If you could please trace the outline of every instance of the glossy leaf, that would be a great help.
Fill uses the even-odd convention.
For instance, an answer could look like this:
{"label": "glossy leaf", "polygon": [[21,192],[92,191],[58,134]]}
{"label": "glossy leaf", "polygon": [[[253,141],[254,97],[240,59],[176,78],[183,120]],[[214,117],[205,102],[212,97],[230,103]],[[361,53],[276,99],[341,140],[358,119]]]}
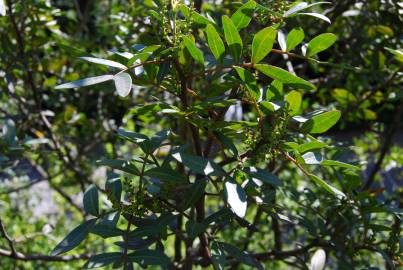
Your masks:
{"label": "glossy leaf", "polygon": [[206,28],[207,39],[209,47],[212,53],[217,61],[221,61],[223,59],[225,52],[225,47],[223,42],[220,36],[214,26],[209,24]]}
{"label": "glossy leaf", "polygon": [[86,221],[75,228],[52,250],[51,255],[54,256],[67,252],[73,249],[77,246],[85,239],[89,232],[96,222],[96,219],[91,219],[87,221]]}
{"label": "glossy leaf", "polygon": [[334,110],[336,111],[330,111],[319,114],[314,116],[304,123],[302,127],[302,130],[307,133],[311,133],[313,134],[320,133],[324,133],[337,123],[341,116],[341,115],[340,111]]}
{"label": "glossy leaf", "polygon": [[301,78],[294,75],[283,69],[274,66],[263,64],[256,64],[254,67],[261,72],[267,76],[272,78],[273,79],[281,82],[284,84],[288,84],[288,85],[310,90],[316,88],[314,85],[307,81]]}
{"label": "glossy leaf", "polygon": [[197,63],[198,63],[203,66],[204,64],[204,57],[202,51],[196,47],[195,43],[192,39],[188,37],[184,37],[183,39],[183,43],[186,48],[189,52],[193,59],[195,59]]}
{"label": "glossy leaf", "polygon": [[238,216],[242,218],[245,216],[247,207],[247,203],[246,194],[242,187],[238,184],[234,182],[230,182],[229,181],[225,182],[225,195],[227,202],[231,208],[234,213]]}
{"label": "glossy leaf", "polygon": [[299,111],[302,103],[302,96],[300,92],[293,90],[285,96],[285,99],[289,105],[288,110],[289,108],[290,115],[293,115],[291,116],[298,114]]}
{"label": "glossy leaf", "polygon": [[295,28],[288,34],[286,42],[287,51],[291,51],[303,41],[305,36],[304,32],[302,28],[298,27],[299,28]]}
{"label": "glossy leaf", "polygon": [[164,182],[164,181],[176,183],[186,183],[187,181],[185,177],[181,174],[178,172],[167,167],[155,167],[157,168],[148,169],[150,170],[146,171],[144,175],[154,178],[156,178]]}
{"label": "glossy leaf", "polygon": [[294,5],[289,9],[289,10],[284,13],[284,17],[291,17],[289,16],[294,15],[299,11],[307,9],[316,5],[327,4],[331,4],[331,2],[317,2],[310,4],[309,4],[306,2],[301,2]]}
{"label": "glossy leaf", "polygon": [[124,72],[116,75],[114,78],[115,87],[119,95],[119,96],[124,97],[128,96],[131,90],[132,86],[132,79],[130,75],[128,73]]}
{"label": "glossy leaf", "polygon": [[99,58],[89,57],[80,57],[80,59],[90,62],[116,68],[123,70],[127,69],[128,68],[124,65],[120,63],[113,61]]}
{"label": "glossy leaf", "polygon": [[361,169],[357,166],[350,164],[339,161],[333,160],[323,160],[321,164],[323,166],[331,166],[344,168],[354,170],[359,170]]}
{"label": "glossy leaf", "polygon": [[248,253],[239,249],[236,247],[232,245],[225,243],[219,242],[220,245],[225,252],[226,253],[234,258],[241,263],[254,267],[255,267],[260,270],[264,269],[263,265]]}
{"label": "glossy leaf", "polygon": [[101,75],[103,76],[91,77],[79,80],[72,82],[67,83],[56,86],[55,89],[68,89],[81,87],[88,86],[101,83],[107,81],[114,79],[114,75]]}
{"label": "glossy leaf", "polygon": [[255,7],[256,7],[256,2],[252,0],[250,0],[243,5],[232,15],[231,19],[238,30],[240,30],[248,26],[253,16]]}
{"label": "glossy leaf", "polygon": [[183,163],[183,164],[194,172],[202,175],[221,176],[225,174],[225,173],[222,168],[212,161],[199,156],[192,155],[184,153],[178,152],[172,155],[177,161]]}
{"label": "glossy leaf", "polygon": [[162,267],[163,269],[167,269],[169,264],[170,264],[170,260],[167,255],[160,251],[154,250],[138,250],[128,255],[128,259],[132,262],[139,263],[137,264],[144,265],[158,265]]}
{"label": "glossy leaf", "polygon": [[255,100],[259,100],[261,93],[259,88],[257,85],[256,79],[255,79],[254,75],[247,70],[241,67],[234,67],[242,81],[244,82],[247,89]]}
{"label": "glossy leaf", "polygon": [[258,63],[265,58],[267,54],[271,51],[275,40],[277,31],[273,28],[272,27],[268,27],[259,31],[254,37],[252,45],[252,63],[256,64],[257,63]]}
{"label": "glossy leaf", "polygon": [[236,27],[232,21],[228,16],[224,15],[222,18],[222,22],[224,30],[224,34],[226,42],[229,48],[229,51],[232,57],[234,58],[235,62],[238,62],[240,58],[242,50],[243,45],[242,40],[240,36]]}
{"label": "glossy leaf", "polygon": [[205,179],[197,179],[190,187],[186,192],[186,196],[184,200],[181,205],[181,210],[185,210],[192,206],[196,204],[196,203],[204,194],[207,183]]}
{"label": "glossy leaf", "polygon": [[311,40],[308,44],[307,51],[306,55],[309,57],[314,55],[325,50],[334,44],[337,38],[335,34],[329,33],[325,33],[320,35],[319,35]]}
{"label": "glossy leaf", "polygon": [[282,184],[282,182],[278,179],[279,178],[268,171],[252,167],[244,169],[246,170],[244,171],[251,177],[261,181],[267,184],[269,184],[275,186],[281,186]]}
{"label": "glossy leaf", "polygon": [[123,254],[119,252],[111,252],[109,253],[104,253],[91,256],[88,261],[87,261],[83,267],[85,269],[91,269],[95,268],[104,267],[121,260]]}
{"label": "glossy leaf", "polygon": [[95,185],[93,184],[86,189],[86,190],[83,197],[83,203],[85,211],[90,214],[94,216],[98,216],[99,214],[99,206],[98,195],[98,191]]}
{"label": "glossy leaf", "polygon": [[109,196],[115,201],[120,202],[121,198],[122,190],[123,188],[122,183],[120,178],[108,178],[105,185],[105,189]]}
{"label": "glossy leaf", "polygon": [[226,261],[226,256],[223,249],[220,245],[220,244],[214,241],[211,246],[211,257],[213,265],[215,270],[223,270],[225,269]]}
{"label": "glossy leaf", "polygon": [[337,197],[341,198],[345,198],[346,196],[345,194],[334,187],[325,182],[324,180],[315,175],[311,174],[310,177],[314,182],[323,188],[330,193],[337,196]]}
{"label": "glossy leaf", "polygon": [[127,173],[135,175],[139,175],[140,173],[138,169],[130,161],[114,159],[104,159],[106,160],[101,160],[97,161],[98,165],[111,167],[112,169],[116,169]]}
{"label": "glossy leaf", "polygon": [[316,13],[298,13],[298,15],[305,15],[318,18],[322,20],[327,22],[327,23],[331,24],[331,23],[330,19],[326,16],[322,14]]}

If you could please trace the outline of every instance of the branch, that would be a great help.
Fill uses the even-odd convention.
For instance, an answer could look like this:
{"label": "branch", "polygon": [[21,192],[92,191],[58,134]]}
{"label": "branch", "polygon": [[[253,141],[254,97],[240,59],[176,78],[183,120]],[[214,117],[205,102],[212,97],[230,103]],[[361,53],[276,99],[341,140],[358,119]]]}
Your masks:
{"label": "branch", "polygon": [[40,261],[65,262],[77,260],[82,260],[87,259],[91,256],[87,254],[76,255],[56,256],[51,256],[39,254],[31,255],[26,255],[19,252],[13,254],[13,252],[8,250],[0,249],[0,256],[12,258],[11,259],[26,261]]}

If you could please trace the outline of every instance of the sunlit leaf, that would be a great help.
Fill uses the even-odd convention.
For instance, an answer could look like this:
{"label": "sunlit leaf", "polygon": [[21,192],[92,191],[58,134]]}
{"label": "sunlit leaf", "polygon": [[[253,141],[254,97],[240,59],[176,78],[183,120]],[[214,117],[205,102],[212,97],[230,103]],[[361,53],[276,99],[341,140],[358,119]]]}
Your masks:
{"label": "sunlit leaf", "polygon": [[307,81],[303,79],[292,74],[285,70],[271,65],[261,64],[257,64],[253,66],[261,72],[267,76],[271,77],[273,79],[292,86],[299,87],[303,89],[307,89],[309,90],[317,88],[314,85]]}
{"label": "sunlit leaf", "polygon": [[120,63],[113,61],[99,58],[89,57],[80,57],[80,59],[90,62],[94,63],[108,66],[117,68],[123,70],[127,69],[128,68],[124,65]]}
{"label": "sunlit leaf", "polygon": [[291,51],[292,50],[303,41],[305,36],[304,32],[302,28],[298,27],[299,28],[295,28],[288,34],[286,42],[287,51]]}
{"label": "sunlit leaf", "polygon": [[235,62],[238,62],[240,58],[242,50],[243,45],[242,40],[240,36],[236,27],[233,22],[228,16],[224,15],[222,18],[222,22],[224,30],[224,34],[226,42],[229,48],[229,51],[232,57],[234,58]]}
{"label": "sunlit leaf", "polygon": [[72,82],[67,83],[56,86],[55,89],[66,89],[82,87],[92,85],[101,83],[107,81],[112,80],[114,77],[114,75],[101,75],[103,76],[91,77],[79,80]]}
{"label": "sunlit leaf", "polygon": [[232,15],[231,19],[238,30],[242,29],[248,26],[253,16],[254,10],[256,6],[256,2],[252,1],[254,0],[250,0],[243,5]]}
{"label": "sunlit leaf", "polygon": [[206,30],[208,44],[210,49],[217,61],[221,61],[225,53],[225,47],[223,42],[217,31],[213,25],[207,25]]}
{"label": "sunlit leaf", "polygon": [[268,27],[259,31],[254,37],[252,45],[252,63],[256,64],[266,57],[267,54],[272,50],[273,44],[274,43],[277,31],[273,28],[272,27]]}
{"label": "sunlit leaf", "polygon": [[330,111],[319,114],[314,116],[307,121],[302,125],[302,130],[307,133],[313,133],[311,134],[320,133],[324,133],[337,123],[341,116],[341,115],[340,111],[334,110],[335,111]]}
{"label": "sunlit leaf", "polygon": [[229,181],[225,182],[225,194],[227,202],[231,208],[234,213],[238,216],[242,218],[245,216],[247,207],[247,203],[246,194],[245,192],[240,185],[234,182],[230,182]]}
{"label": "sunlit leaf", "polygon": [[309,57],[314,55],[325,50],[334,44],[337,38],[335,34],[329,33],[325,33],[320,35],[319,35],[311,40],[308,44],[307,51],[306,55]]}

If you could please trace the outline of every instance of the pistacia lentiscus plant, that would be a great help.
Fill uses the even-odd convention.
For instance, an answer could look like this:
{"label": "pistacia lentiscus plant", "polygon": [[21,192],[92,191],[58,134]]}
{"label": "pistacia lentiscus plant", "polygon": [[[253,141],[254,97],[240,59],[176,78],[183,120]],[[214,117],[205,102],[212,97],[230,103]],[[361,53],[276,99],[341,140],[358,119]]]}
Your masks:
{"label": "pistacia lentiscus plant", "polygon": [[[81,57],[83,61],[106,66],[107,73],[59,85],[57,89],[75,88],[104,83],[116,88],[118,95],[127,99],[143,95],[145,102],[132,108],[117,135],[123,140],[127,155],[100,160],[97,164],[112,168],[104,186],[90,185],[82,199],[88,218],[74,229],[53,249],[53,256],[75,249],[90,233],[105,239],[106,246],[97,248],[99,254],[93,254],[85,264],[85,268],[107,267],[129,269],[152,266],[167,269],[188,269],[199,267],[219,269],[277,268],[319,269],[326,263],[340,269],[367,268],[384,265],[388,269],[394,269],[398,263],[400,224],[397,211],[377,202],[370,191],[361,189],[360,166],[345,158],[346,148],[332,145],[331,141],[320,135],[336,125],[341,115],[339,111],[331,106],[316,108],[303,107],[303,96],[313,93],[316,88],[314,84],[298,75],[299,69],[309,69],[311,64],[345,68],[339,64],[320,61],[320,54],[338,41],[333,33],[305,34],[303,24],[289,30],[288,22],[304,15],[331,23],[325,15],[314,12],[320,3],[277,1],[250,1],[240,4],[233,14],[222,14],[206,7],[202,13],[196,3],[156,0],[142,3],[148,8],[146,21],[152,21],[154,35],[141,35],[130,51],[115,51],[109,58]],[[320,258],[308,263],[315,250],[319,250]]]}

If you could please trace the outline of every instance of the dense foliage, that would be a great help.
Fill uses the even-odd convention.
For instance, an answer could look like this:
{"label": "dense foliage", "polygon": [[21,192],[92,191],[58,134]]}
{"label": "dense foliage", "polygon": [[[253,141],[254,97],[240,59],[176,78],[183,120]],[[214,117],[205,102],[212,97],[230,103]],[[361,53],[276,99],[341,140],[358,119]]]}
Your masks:
{"label": "dense foliage", "polygon": [[391,1],[371,1],[295,2],[282,0],[214,1],[149,0],[143,1],[93,0],[0,0],[0,121],[2,128],[0,143],[0,268],[9,269],[153,268],[160,269],[313,269],[396,269],[400,267],[403,246],[401,232],[403,161],[401,146],[403,99],[401,88],[403,53],[401,47],[403,4]]}

